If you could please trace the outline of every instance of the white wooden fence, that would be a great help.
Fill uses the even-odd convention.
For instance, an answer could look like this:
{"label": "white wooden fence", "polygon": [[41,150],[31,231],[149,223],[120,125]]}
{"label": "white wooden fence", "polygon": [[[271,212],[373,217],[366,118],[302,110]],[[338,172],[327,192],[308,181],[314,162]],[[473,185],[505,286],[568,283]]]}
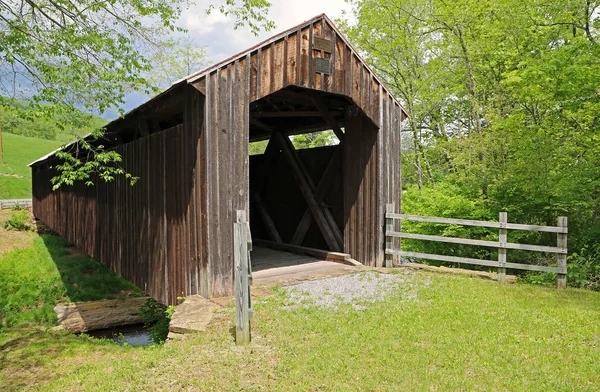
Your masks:
{"label": "white wooden fence", "polygon": [[32,199],[12,199],[10,200],[0,200],[0,209],[11,208],[16,207],[14,206],[18,205],[22,207],[31,207],[32,205]]}
{"label": "white wooden fence", "polygon": [[[557,287],[566,288],[567,260],[567,217],[559,217],[557,226],[544,226],[508,223],[506,211],[500,213],[498,222],[443,218],[427,216],[420,216],[394,213],[391,203],[387,208],[386,217],[386,267],[392,267],[392,255],[405,257],[477,265],[498,268],[498,281],[504,281],[507,268],[525,270],[557,273]],[[399,249],[393,249],[394,238],[401,238],[489,247],[498,249],[498,260],[486,260],[415,252],[403,251]],[[492,228],[497,228],[499,232],[499,241],[478,240],[461,238],[419,234],[394,231],[394,220],[404,220]],[[515,243],[507,242],[507,230],[521,230],[557,233],[557,247]],[[553,253],[557,255],[557,267],[532,265],[513,262],[506,262],[508,249]]]}

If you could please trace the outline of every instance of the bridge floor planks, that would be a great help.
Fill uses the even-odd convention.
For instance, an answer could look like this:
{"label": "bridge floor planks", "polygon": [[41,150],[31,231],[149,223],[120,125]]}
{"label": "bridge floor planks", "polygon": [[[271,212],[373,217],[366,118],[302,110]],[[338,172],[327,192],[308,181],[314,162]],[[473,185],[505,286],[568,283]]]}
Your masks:
{"label": "bridge floor planks", "polygon": [[305,281],[334,276],[344,275],[358,271],[360,267],[355,267],[333,262],[321,260],[312,257],[274,250],[255,246],[251,254],[253,285],[260,287],[271,287],[279,285],[283,286],[295,284]]}

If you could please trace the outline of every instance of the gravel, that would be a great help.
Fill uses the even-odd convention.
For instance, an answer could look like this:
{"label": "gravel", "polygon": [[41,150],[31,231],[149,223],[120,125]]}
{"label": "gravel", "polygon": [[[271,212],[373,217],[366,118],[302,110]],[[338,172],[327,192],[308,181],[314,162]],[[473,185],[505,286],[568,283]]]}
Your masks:
{"label": "gravel", "polygon": [[383,300],[389,294],[401,292],[407,299],[416,299],[415,290],[410,290],[416,286],[411,281],[411,274],[408,270],[401,273],[387,274],[369,271],[350,275],[321,279],[282,288],[289,294],[284,308],[293,309],[301,307],[307,308],[315,306],[335,310],[341,305],[349,304],[356,310],[366,309],[368,304]]}

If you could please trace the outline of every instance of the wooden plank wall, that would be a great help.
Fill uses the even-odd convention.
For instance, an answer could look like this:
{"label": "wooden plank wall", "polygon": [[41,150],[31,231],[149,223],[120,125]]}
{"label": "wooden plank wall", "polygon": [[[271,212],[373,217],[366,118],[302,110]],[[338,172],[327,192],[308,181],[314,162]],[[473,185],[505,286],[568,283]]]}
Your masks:
{"label": "wooden plank wall", "polygon": [[207,247],[211,288],[211,295],[215,297],[231,295],[233,288],[234,247],[233,232],[233,224],[236,210],[244,210],[249,215],[248,179],[249,161],[248,153],[249,133],[249,98],[250,60],[248,56],[217,70],[209,75],[201,87],[206,96],[206,116],[204,120],[205,134],[203,141],[203,157],[206,161],[206,177],[203,182],[207,192],[205,198],[207,205],[206,220],[202,226],[207,232]]}
{"label": "wooden plank wall", "polygon": [[206,206],[202,183],[205,161],[197,154],[201,149],[202,110],[204,99],[201,94],[188,91],[186,101],[189,124],[185,127],[180,125],[115,148],[123,156],[123,168],[141,178],[133,187],[121,177],[110,183],[99,181],[92,188],[82,184],[52,192],[50,181],[53,171],[33,171],[34,215],[79,248],[165,304],[175,304],[177,296],[193,294],[210,295],[210,278],[207,272],[209,268],[202,228],[207,218],[202,208]]}

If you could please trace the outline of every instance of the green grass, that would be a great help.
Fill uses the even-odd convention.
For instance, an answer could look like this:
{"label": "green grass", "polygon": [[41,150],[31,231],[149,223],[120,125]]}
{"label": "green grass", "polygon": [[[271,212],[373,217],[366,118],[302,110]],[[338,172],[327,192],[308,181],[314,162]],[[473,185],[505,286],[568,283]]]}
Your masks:
{"label": "green grass", "polygon": [[282,308],[286,296],[280,289],[273,297],[256,303],[253,324],[253,343],[247,347],[235,347],[231,330],[234,325],[232,308],[221,309],[208,332],[162,346],[138,348],[116,346],[107,342],[34,328],[9,330],[0,339],[0,389],[30,389],[47,391],[110,390],[266,390],[286,391],[309,390],[339,391],[350,390],[410,391],[423,390],[507,390],[598,391],[600,385],[600,293],[573,289],[561,290],[525,285],[504,285],[476,278],[418,272],[411,279],[416,299],[406,295],[407,290],[401,289],[394,295],[361,311],[352,310],[349,306],[335,311],[312,308],[291,310]]}
{"label": "green grass", "polygon": [[31,170],[27,165],[37,159],[61,146],[62,143],[55,141],[25,137],[8,133],[2,133],[4,152],[5,164],[0,164],[0,199],[31,198]]}
{"label": "green grass", "polygon": [[52,325],[57,320],[53,308],[57,301],[85,301],[116,297],[124,290],[137,295],[139,291],[133,285],[110,271],[99,263],[87,256],[78,254],[71,254],[68,242],[60,236],[44,235],[34,239],[32,246],[7,252],[0,256],[0,331],[23,324]]}

